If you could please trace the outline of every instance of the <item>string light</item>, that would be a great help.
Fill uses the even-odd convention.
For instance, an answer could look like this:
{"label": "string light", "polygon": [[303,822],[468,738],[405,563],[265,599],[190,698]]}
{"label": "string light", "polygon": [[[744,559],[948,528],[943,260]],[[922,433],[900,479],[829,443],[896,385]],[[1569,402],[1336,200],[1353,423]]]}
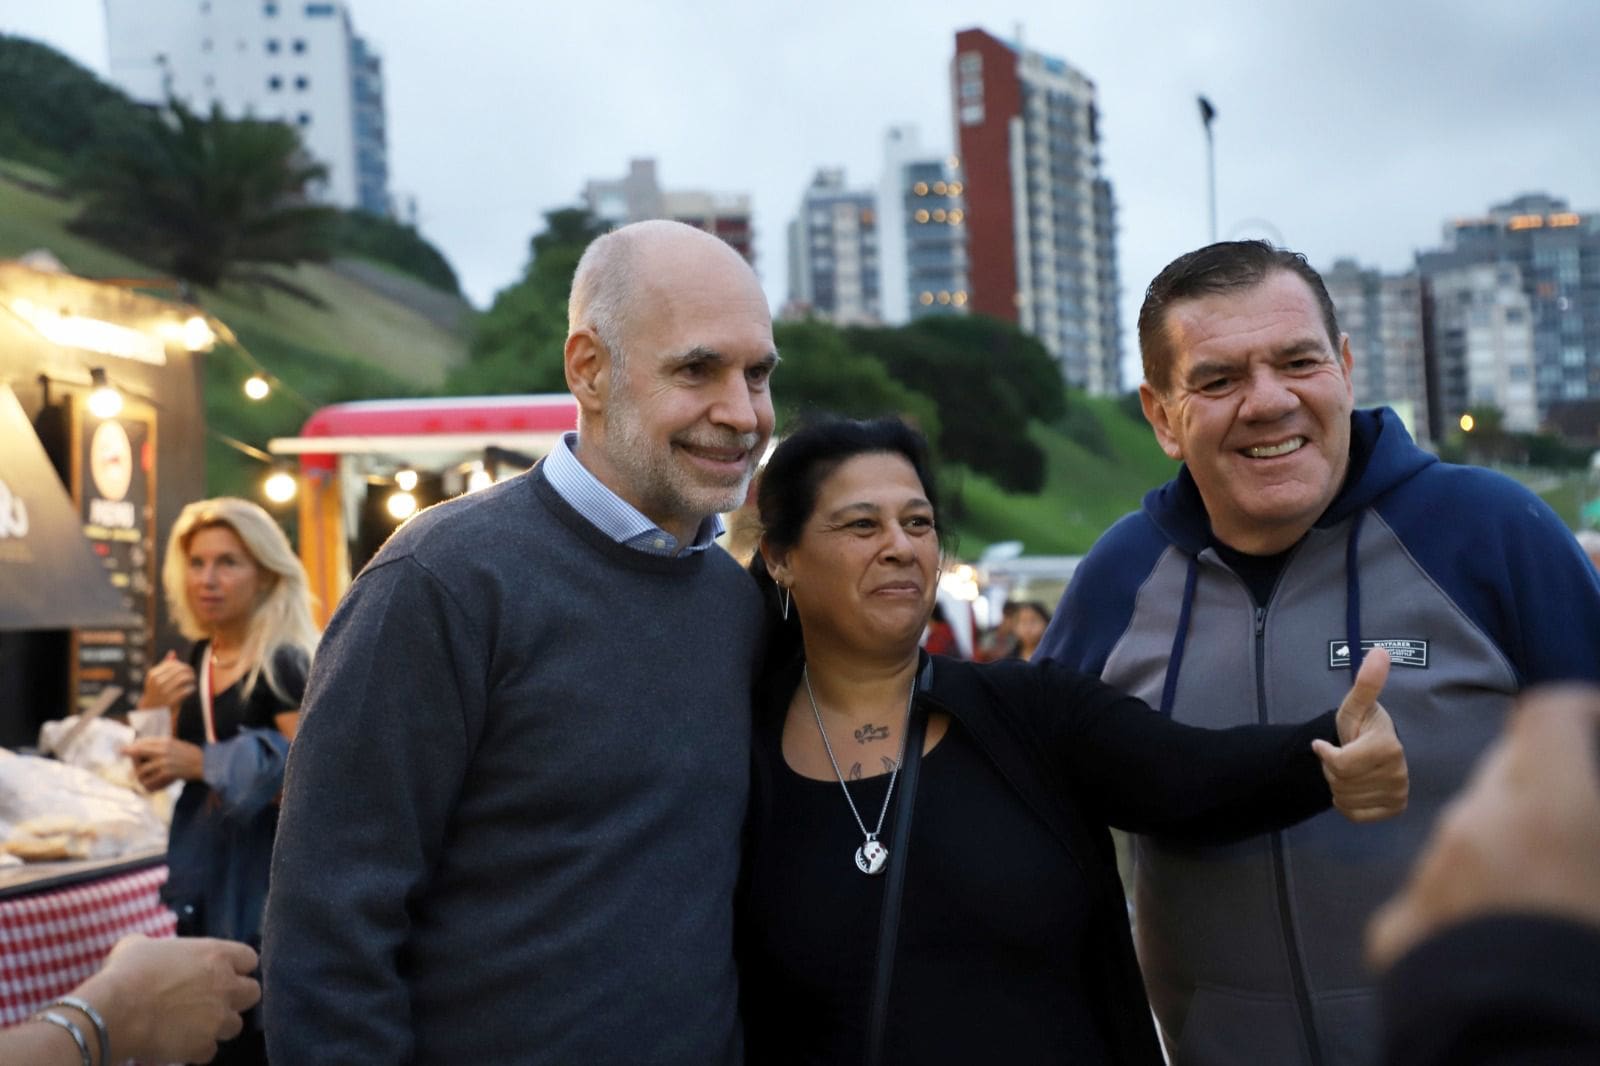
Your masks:
{"label": "string light", "polygon": [[416,512],[418,506],[416,498],[413,494],[407,491],[398,491],[387,497],[386,508],[390,516],[401,522]]}
{"label": "string light", "polygon": [[91,378],[91,390],[87,403],[88,409],[95,417],[104,420],[113,418],[122,411],[124,402],[121,393],[111,385],[104,368],[92,368],[90,372]]}
{"label": "string light", "polygon": [[184,345],[189,351],[196,353],[210,351],[214,346],[218,338],[205,317],[201,315],[194,315],[187,319],[181,328],[181,338]]}
{"label": "string light", "polygon": [[394,479],[396,487],[404,492],[412,492],[417,486],[419,479],[417,471],[410,469],[402,469],[395,472]]}
{"label": "string light", "polygon": [[271,391],[270,383],[261,374],[253,374],[245,382],[243,388],[245,394],[250,400],[259,401],[267,397]]}
{"label": "string light", "polygon": [[298,482],[294,475],[286,467],[278,466],[263,482],[262,490],[268,500],[277,504],[289,503],[297,494]]}

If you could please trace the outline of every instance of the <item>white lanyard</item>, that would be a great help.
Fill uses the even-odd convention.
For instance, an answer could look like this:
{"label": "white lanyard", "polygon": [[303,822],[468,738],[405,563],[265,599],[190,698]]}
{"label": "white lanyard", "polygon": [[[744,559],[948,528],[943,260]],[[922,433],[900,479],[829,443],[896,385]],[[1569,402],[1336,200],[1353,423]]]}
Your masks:
{"label": "white lanyard", "polygon": [[199,697],[207,744],[216,744],[216,734],[212,701],[211,674],[212,653],[209,644],[202,659],[199,683]]}

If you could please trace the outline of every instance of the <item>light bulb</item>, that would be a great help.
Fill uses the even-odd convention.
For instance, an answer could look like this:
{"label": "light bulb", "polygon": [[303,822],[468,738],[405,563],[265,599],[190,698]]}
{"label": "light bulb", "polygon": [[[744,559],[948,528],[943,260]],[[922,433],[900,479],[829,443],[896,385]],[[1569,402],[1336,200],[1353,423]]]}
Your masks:
{"label": "light bulb", "polygon": [[293,474],[286,470],[278,469],[268,476],[263,483],[263,492],[269,501],[280,504],[286,503],[294,498],[297,492],[297,481]]}
{"label": "light bulb", "polygon": [[417,500],[410,492],[398,491],[387,497],[386,508],[390,516],[398,520],[405,520],[417,511]]}
{"label": "light bulb", "polygon": [[92,390],[89,395],[87,405],[90,412],[96,417],[103,420],[114,418],[123,409],[123,397],[109,382],[106,373],[103,369],[96,368],[91,370]]}

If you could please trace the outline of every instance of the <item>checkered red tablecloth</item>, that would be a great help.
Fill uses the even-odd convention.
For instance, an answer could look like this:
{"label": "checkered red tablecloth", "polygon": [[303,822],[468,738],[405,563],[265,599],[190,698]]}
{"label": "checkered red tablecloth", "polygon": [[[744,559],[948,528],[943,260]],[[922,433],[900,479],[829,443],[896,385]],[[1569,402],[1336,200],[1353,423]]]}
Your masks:
{"label": "checkered red tablecloth", "polygon": [[159,938],[175,933],[175,916],[159,899],[158,891],[169,875],[166,865],[158,865],[10,899],[0,899],[0,1028],[22,1020],[48,1001],[64,993],[95,972],[113,945],[122,937],[136,932]]}

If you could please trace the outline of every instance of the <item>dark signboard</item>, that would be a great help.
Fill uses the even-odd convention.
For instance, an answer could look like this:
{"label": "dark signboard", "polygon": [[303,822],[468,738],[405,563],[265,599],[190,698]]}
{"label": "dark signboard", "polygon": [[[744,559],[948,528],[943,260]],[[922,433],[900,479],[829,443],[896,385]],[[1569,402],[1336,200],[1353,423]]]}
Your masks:
{"label": "dark signboard", "polygon": [[64,629],[71,626],[117,625],[126,618],[121,596],[105,581],[103,571],[82,534],[78,510],[58,476],[22,407],[9,387],[0,384],[0,631]]}
{"label": "dark signboard", "polygon": [[77,629],[73,634],[71,657],[73,710],[89,707],[107,686],[119,686],[125,694],[109,709],[112,714],[131,709],[142,691],[145,671],[153,653],[155,603],[158,592],[155,540],[155,486],[156,420],[152,410],[129,403],[120,414],[103,420],[78,407],[73,436],[73,483],[85,537],[104,568],[106,579],[118,591],[130,616],[128,625]]}

